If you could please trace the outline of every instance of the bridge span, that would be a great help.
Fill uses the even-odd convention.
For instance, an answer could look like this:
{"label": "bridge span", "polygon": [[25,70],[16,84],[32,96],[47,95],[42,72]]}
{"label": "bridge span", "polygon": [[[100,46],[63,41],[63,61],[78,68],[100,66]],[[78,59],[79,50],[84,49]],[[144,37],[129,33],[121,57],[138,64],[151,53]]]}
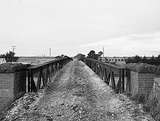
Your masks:
{"label": "bridge span", "polygon": [[24,109],[19,109],[13,108],[9,110],[4,120],[5,121],[11,120],[18,121],[154,121],[151,116],[143,112],[142,108],[134,103],[126,96],[122,94],[116,94],[115,91],[102,80],[86,65],[82,61],[74,60],[64,66],[48,83],[39,99],[32,104],[24,112]]}

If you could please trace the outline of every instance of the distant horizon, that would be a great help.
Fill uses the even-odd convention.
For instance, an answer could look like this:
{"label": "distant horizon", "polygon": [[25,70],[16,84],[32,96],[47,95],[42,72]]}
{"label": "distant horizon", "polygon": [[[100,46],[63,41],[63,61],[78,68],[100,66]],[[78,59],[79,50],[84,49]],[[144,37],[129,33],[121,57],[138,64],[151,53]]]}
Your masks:
{"label": "distant horizon", "polygon": [[105,56],[130,56],[134,55],[147,56],[156,56],[160,54],[160,8],[160,0],[66,0],[5,0],[1,0],[0,5],[0,54],[6,53],[9,50],[15,49],[16,55],[35,56],[49,55],[50,47],[52,55],[58,55],[65,54],[63,55],[73,56],[78,53],[82,53],[87,54],[91,50],[100,51],[104,46],[105,52]]}
{"label": "distant horizon", "polygon": [[[47,56],[43,55],[42,56],[30,55],[32,56],[28,55],[19,55],[21,56],[16,55],[16,57],[46,57],[50,58],[60,56],[63,54],[60,55],[54,55],[56,56],[51,55],[53,56],[45,55]],[[153,57],[151,56],[157,57],[158,55],[145,56],[143,55],[133,55],[129,56],[103,56],[106,57],[133,57],[137,56],[144,57]],[[71,57],[77,56],[75,55],[73,56],[68,56]],[[67,56],[69,55],[65,55],[63,56]],[[87,56],[87,55],[88,54],[84,55]],[[83,54],[82,52],[81,54]],[[102,55],[101,57],[103,57]]]}

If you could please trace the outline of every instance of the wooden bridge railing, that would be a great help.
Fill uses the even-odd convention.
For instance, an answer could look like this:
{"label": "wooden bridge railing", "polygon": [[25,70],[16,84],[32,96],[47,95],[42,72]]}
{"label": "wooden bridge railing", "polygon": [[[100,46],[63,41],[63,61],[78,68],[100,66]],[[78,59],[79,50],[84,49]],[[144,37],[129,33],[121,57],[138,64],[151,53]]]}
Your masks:
{"label": "wooden bridge railing", "polygon": [[119,93],[123,93],[124,92],[129,93],[131,89],[130,77],[130,73],[129,69],[125,68],[126,67],[121,67],[116,65],[105,63],[102,62],[97,60],[88,58],[85,58],[81,61],[83,61],[103,80],[115,90],[115,92]]}
{"label": "wooden bridge railing", "polygon": [[28,67],[27,70],[27,78],[28,92],[34,92],[46,86],[48,82],[50,82],[52,77],[53,77],[56,72],[60,69],[67,63],[72,60],[72,59],[68,57],[65,57],[63,58],[51,61],[41,64],[33,66]]}

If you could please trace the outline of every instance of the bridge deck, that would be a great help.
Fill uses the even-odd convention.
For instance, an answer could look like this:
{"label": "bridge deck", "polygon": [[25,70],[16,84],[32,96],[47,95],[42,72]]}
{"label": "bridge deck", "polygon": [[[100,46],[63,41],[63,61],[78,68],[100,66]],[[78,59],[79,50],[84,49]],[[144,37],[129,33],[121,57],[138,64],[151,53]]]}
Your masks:
{"label": "bridge deck", "polygon": [[121,94],[115,94],[110,87],[105,84],[91,69],[83,63],[79,61],[74,60],[66,65],[54,78],[52,82],[47,86],[44,92],[44,96],[39,101],[37,106],[31,109],[29,109],[24,113],[17,116],[15,120],[19,121],[23,120],[27,121],[31,120],[32,121],[70,121],[113,121],[132,121],[136,120],[140,121],[144,120],[153,121],[151,117],[143,112],[138,106],[134,104],[125,96]]}

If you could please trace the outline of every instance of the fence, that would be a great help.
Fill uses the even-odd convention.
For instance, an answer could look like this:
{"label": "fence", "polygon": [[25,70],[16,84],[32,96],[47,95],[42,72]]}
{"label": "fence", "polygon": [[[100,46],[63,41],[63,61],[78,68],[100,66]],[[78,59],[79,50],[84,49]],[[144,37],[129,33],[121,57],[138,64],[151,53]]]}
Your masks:
{"label": "fence", "polygon": [[124,67],[117,66],[112,64],[104,63],[100,61],[88,58],[85,58],[81,61],[83,61],[103,80],[115,90],[115,92],[120,93],[127,92],[129,93],[131,89],[130,76],[130,70]]}
{"label": "fence", "polygon": [[49,81],[51,81],[51,79],[56,72],[60,69],[67,63],[72,60],[72,59],[68,57],[64,57],[64,58],[56,60],[51,61],[41,64],[33,66],[27,68],[27,78],[28,92],[30,92],[34,91],[34,92],[46,86]]}

